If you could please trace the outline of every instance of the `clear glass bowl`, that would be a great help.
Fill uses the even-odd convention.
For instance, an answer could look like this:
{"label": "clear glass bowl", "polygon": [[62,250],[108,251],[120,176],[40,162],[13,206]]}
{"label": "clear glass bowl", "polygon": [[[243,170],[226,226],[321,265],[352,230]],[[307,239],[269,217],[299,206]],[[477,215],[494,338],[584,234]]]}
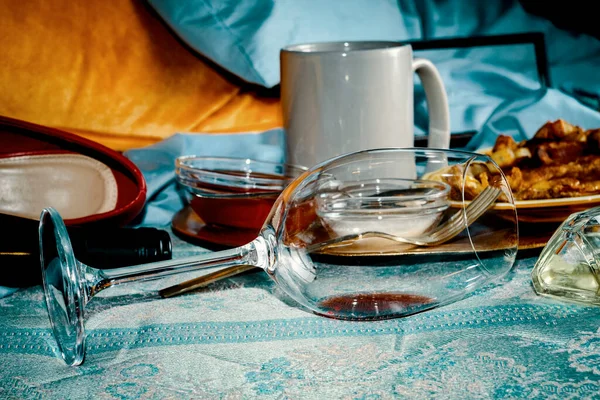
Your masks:
{"label": "clear glass bowl", "polygon": [[184,197],[198,216],[207,224],[238,228],[259,230],[267,217],[275,201],[283,189],[294,179],[306,171],[305,167],[239,158],[184,156],[176,159],[176,172],[177,180],[184,189]]}
{"label": "clear glass bowl", "polygon": [[448,197],[451,187],[446,183],[426,180],[400,179],[388,179],[369,180],[333,185],[332,190],[323,193],[317,197],[317,214],[325,226],[339,236],[357,234],[359,227],[363,231],[375,231],[402,237],[414,237],[424,234],[437,224],[450,205]]}

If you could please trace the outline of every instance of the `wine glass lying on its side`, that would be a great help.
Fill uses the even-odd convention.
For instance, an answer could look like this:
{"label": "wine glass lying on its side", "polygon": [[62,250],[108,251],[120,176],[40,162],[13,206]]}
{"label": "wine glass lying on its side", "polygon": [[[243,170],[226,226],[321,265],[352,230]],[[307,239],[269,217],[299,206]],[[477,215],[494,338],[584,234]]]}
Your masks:
{"label": "wine glass lying on its side", "polygon": [[[355,320],[372,320],[405,316],[450,303],[504,275],[515,261],[518,239],[516,213],[509,185],[501,171],[491,159],[483,155],[458,151],[423,149],[375,149],[348,154],[324,162],[308,170],[289,184],[277,199],[258,237],[246,245],[233,249],[186,258],[107,270],[98,270],[85,265],[75,259],[67,232],[59,214],[54,209],[44,209],[40,223],[40,244],[45,296],[53,331],[63,358],[69,365],[78,365],[83,361],[85,349],[84,308],[94,295],[110,286],[197,270],[215,271],[238,265],[252,265],[263,269],[280,288],[306,309],[326,317]],[[467,207],[489,185],[499,190],[503,213],[498,215],[488,206],[474,221]],[[410,243],[411,238],[425,238],[450,219],[463,221],[462,231],[447,242],[425,246]],[[372,235],[374,228],[385,235]]]}

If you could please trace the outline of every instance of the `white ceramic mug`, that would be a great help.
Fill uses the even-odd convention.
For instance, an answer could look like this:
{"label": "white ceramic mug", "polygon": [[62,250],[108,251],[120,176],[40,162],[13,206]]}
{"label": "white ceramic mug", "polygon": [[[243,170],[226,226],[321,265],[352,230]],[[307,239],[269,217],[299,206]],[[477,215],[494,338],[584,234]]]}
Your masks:
{"label": "white ceramic mug", "polygon": [[335,42],[292,45],[281,50],[281,94],[284,122],[287,138],[287,152],[288,162],[309,167],[337,155],[365,149],[392,147],[414,147],[414,94],[413,72],[418,74],[425,90],[429,115],[428,148],[449,148],[450,137],[448,101],[441,77],[433,64],[425,59],[413,59],[411,46],[393,42]]}

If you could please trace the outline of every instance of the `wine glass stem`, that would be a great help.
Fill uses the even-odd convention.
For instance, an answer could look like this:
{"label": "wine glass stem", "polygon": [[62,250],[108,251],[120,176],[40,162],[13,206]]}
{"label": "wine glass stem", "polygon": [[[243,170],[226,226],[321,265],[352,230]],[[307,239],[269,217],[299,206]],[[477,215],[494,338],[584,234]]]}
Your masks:
{"label": "wine glass stem", "polygon": [[171,275],[193,271],[214,268],[222,269],[233,266],[242,265],[250,265],[264,269],[267,249],[265,240],[261,236],[249,244],[232,249],[189,257],[111,269],[104,269],[100,270],[91,268],[97,275],[94,283],[90,289],[91,296],[100,291],[115,285],[131,282],[136,282],[152,280]]}

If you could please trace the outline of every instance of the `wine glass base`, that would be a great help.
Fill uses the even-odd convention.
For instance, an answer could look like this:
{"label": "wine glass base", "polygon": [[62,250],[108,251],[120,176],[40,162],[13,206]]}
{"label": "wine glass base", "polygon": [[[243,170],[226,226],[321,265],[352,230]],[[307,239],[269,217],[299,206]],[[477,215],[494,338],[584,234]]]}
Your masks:
{"label": "wine glass base", "polygon": [[84,313],[85,298],[78,269],[78,264],[75,258],[65,225],[56,211],[51,209],[43,212],[40,219],[40,248],[43,284],[46,302],[53,331],[62,357],[67,364],[73,366],[83,363],[85,348]]}

